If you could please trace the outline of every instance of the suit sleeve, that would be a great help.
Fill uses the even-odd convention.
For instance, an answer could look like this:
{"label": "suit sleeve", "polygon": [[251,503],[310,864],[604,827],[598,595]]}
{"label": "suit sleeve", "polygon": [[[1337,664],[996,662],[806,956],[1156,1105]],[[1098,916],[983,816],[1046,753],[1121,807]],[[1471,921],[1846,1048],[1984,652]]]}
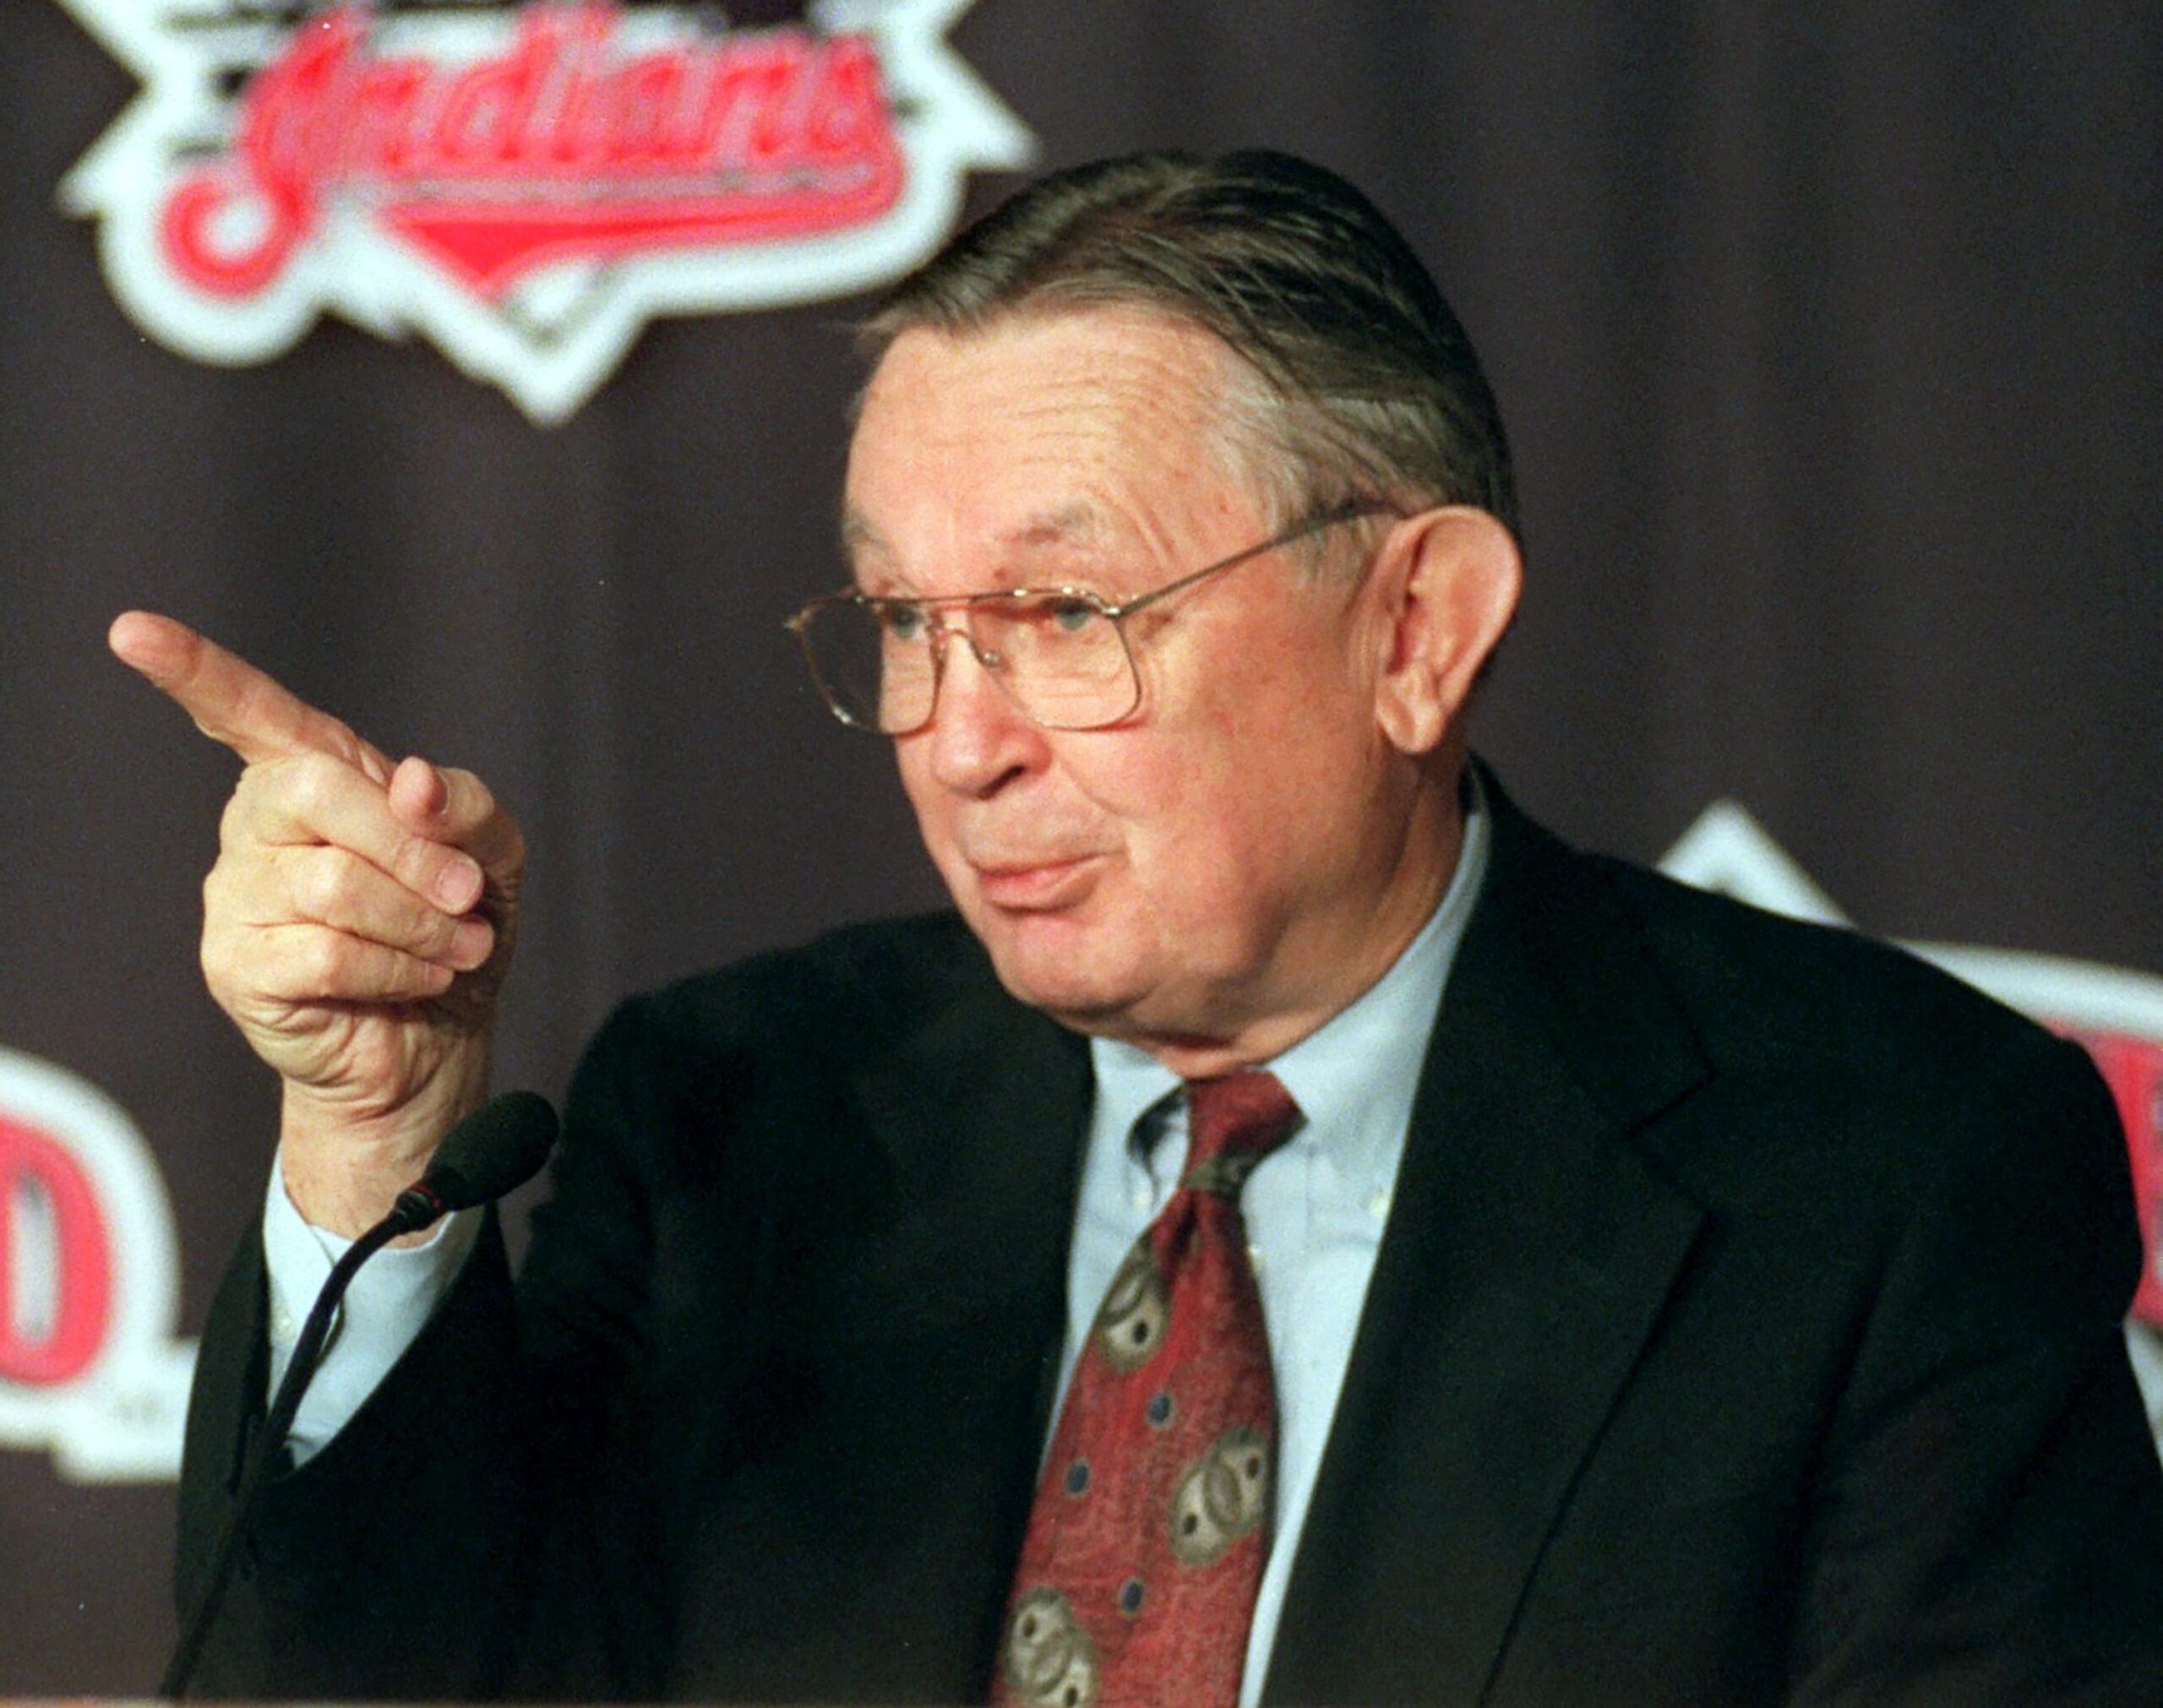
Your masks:
{"label": "suit sleeve", "polygon": [[[650,1044],[634,1008],[626,1007],[587,1053],[568,1105],[551,1209],[537,1216],[528,1280],[515,1292],[500,1231],[492,1213],[456,1282],[403,1357],[346,1427],[305,1465],[272,1479],[196,1678],[201,1695],[438,1700],[495,1695],[645,1697],[658,1694],[669,1645],[649,1546],[639,1441],[649,1185],[629,1136],[647,1129]],[[177,1593],[183,1621],[193,1609],[228,1515],[242,1460],[264,1409],[265,1287],[259,1234],[251,1232],[219,1288],[200,1355],[183,1466]]]}
{"label": "suit sleeve", "polygon": [[2037,1034],[1986,1076],[1948,1117],[1953,1141],[1915,1189],[1856,1352],[1853,1379],[1829,1435],[1797,1629],[1795,1704],[2014,1705],[2068,1703],[2144,1708],[2163,1700],[2163,1485],[2126,1357],[2122,1323],[2141,1261],[2121,1130],[2108,1096],[2082,1052]]}

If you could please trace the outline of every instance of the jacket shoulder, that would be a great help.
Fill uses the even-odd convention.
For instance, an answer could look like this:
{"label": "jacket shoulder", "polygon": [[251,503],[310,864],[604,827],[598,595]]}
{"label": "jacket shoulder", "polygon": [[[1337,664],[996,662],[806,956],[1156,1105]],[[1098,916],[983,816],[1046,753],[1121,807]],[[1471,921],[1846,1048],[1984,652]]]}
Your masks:
{"label": "jacket shoulder", "polygon": [[1901,946],[1847,927],[1801,921],[1679,882],[1658,872],[1605,857],[1585,856],[1637,925],[1664,982],[1716,1054],[1757,1045],[1790,1061],[1843,1062],[1874,1070],[1874,1064],[1897,1063],[1908,1077],[1927,1077],[1936,1066],[2048,1049],[2053,1041],[2036,1022]]}
{"label": "jacket shoulder", "polygon": [[630,1036],[697,1057],[720,1052],[736,1060],[776,1051],[799,1060],[863,1056],[914,1031],[955,1005],[1005,1002],[985,955],[956,913],[945,911],[846,926],[800,945],[763,952],[626,998],[597,1036],[596,1050]]}
{"label": "jacket shoulder", "polygon": [[1052,1024],[1023,1009],[999,986],[987,955],[956,914],[945,912],[842,927],[798,947],[769,951],[630,997],[619,1004],[589,1043],[571,1081],[556,1171],[558,1182],[596,1156],[667,1179],[711,1172],[725,1149],[755,1148],[776,1159],[802,1152],[807,1136],[842,1131],[854,1089],[882,1072],[918,1073],[927,1060],[962,1074],[985,1072],[986,1058],[1020,1036],[1035,1041]]}
{"label": "jacket shoulder", "polygon": [[1641,933],[1648,960],[1713,1071],[1700,1122],[1684,1122],[1659,1146],[1713,1202],[1738,1205],[1790,1186],[1803,1189],[1832,1223],[1905,1225],[1915,1215],[1960,1228],[1967,1262],[1984,1261],[1983,1246],[2002,1243],[2006,1252],[2061,1250],[2073,1238],[2099,1276],[2094,1292],[2122,1307],[2136,1256],[2125,1145],[2111,1096],[2085,1050],[1907,950],[1846,929],[1795,921],[1616,862],[1600,862],[1605,877]]}
{"label": "jacket shoulder", "polygon": [[1643,1143],[1717,1204],[1784,1180],[1854,1203],[1899,1203],[1931,1196],[1932,1180],[2012,1180],[2052,1167],[2094,1175],[2106,1198],[2121,1192],[2126,1151],[2107,1091],[2084,1050],[1909,951],[1848,929],[1804,922],[1682,884],[1637,864],[1569,847],[1504,803],[1489,882],[1496,929],[1482,953],[1488,985],[1534,986],[1536,994],[1513,998],[1556,1042],[1583,1085],[1622,1118],[1672,1102],[1676,1118],[1645,1131]]}

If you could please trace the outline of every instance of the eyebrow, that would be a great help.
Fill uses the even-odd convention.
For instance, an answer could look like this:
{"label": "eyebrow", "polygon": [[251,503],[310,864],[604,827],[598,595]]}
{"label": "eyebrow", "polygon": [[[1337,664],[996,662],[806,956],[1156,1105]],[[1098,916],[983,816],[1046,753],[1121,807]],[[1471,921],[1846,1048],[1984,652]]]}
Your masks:
{"label": "eyebrow", "polygon": [[1002,543],[1010,547],[1036,547],[1091,542],[1102,537],[1106,530],[1104,516],[1098,506],[1084,499],[1035,514],[1004,537]]}
{"label": "eyebrow", "polygon": [[839,535],[840,544],[845,557],[863,547],[884,547],[884,539],[863,513],[852,504],[845,503],[841,515]]}

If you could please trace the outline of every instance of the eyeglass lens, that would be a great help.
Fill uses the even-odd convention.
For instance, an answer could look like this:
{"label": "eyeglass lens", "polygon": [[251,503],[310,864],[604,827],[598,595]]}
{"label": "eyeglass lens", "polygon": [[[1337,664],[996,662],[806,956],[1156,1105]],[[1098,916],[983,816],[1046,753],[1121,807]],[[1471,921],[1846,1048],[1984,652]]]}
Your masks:
{"label": "eyeglass lens", "polygon": [[1138,691],[1126,650],[1115,623],[1093,604],[1062,595],[985,596],[949,612],[932,612],[917,605],[842,600],[819,607],[799,631],[815,672],[837,710],[851,722],[894,734],[918,729],[932,716],[942,649],[952,645],[967,645],[1023,714],[1048,728],[1094,728],[1116,722],[1133,710]]}

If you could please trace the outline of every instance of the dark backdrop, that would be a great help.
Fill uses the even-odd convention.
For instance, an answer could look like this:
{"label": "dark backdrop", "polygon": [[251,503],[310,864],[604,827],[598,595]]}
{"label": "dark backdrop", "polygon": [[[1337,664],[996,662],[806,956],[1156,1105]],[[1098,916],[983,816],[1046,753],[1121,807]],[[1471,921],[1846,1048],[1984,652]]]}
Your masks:
{"label": "dark backdrop", "polygon": [[[1528,597],[1482,716],[1481,744],[1526,804],[1580,840],[1653,858],[1717,795],[1737,797],[1861,923],[1900,935],[2024,947],[2139,968],[2163,965],[2156,721],[2163,614],[2163,11],[2149,0],[1886,0],[1817,6],[1739,1],[980,0],[953,40],[1059,165],[1144,144],[1278,144],[1313,155],[1368,188],[1433,264],[1484,351],[1514,434],[1528,514]],[[225,1252],[263,1189],[274,1094],[201,993],[193,955],[199,882],[234,766],[102,652],[109,617],[145,603],[204,627],[374,737],[480,770],[523,819],[536,855],[500,1060],[504,1080],[559,1091],[580,1041],[618,994],[720,959],[935,897],[880,747],[831,726],[778,622],[838,574],[831,539],[851,362],[845,304],[657,324],[580,413],[544,430],[430,349],[324,324],[286,358],[239,371],[194,366],[141,336],[101,280],[90,226],[57,210],[54,188],[131,95],[133,81],[53,0],[0,3],[0,1041],[101,1085],[144,1127],[165,1176],[182,1240],[183,1329],[192,1335]],[[163,1591],[169,1487],[79,1485],[31,1450],[0,1455],[0,1692],[141,1690],[172,1635]],[[978,177],[978,206],[1012,181]]]}

